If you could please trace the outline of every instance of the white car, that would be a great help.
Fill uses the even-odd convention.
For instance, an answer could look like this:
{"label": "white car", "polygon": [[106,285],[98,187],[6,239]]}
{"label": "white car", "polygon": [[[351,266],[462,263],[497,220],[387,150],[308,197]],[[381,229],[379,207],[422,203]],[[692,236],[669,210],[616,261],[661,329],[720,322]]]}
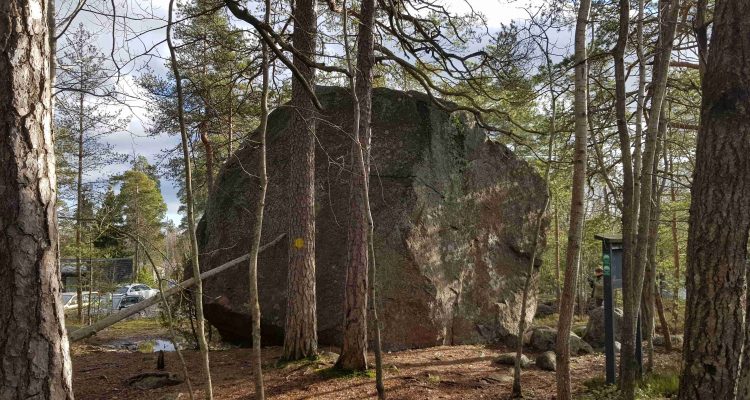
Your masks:
{"label": "white car", "polygon": [[143,300],[155,296],[159,293],[159,290],[151,288],[145,284],[135,283],[120,287],[115,290],[112,296],[112,307],[116,310],[120,308],[120,301],[126,297],[137,297]]}
{"label": "white car", "polygon": [[[77,292],[65,292],[61,294],[63,307],[66,314],[71,313],[78,309],[78,303]],[[90,292],[86,291],[82,293],[83,306],[85,309],[92,298],[95,303],[98,300],[99,296],[98,292]]]}

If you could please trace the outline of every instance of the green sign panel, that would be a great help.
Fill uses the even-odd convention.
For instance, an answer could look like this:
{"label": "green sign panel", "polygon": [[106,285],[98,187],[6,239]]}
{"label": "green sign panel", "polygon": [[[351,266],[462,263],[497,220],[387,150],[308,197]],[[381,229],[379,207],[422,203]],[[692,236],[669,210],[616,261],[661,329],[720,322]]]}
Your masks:
{"label": "green sign panel", "polygon": [[605,253],[604,255],[603,253],[603,272],[605,276],[611,276],[610,255]]}

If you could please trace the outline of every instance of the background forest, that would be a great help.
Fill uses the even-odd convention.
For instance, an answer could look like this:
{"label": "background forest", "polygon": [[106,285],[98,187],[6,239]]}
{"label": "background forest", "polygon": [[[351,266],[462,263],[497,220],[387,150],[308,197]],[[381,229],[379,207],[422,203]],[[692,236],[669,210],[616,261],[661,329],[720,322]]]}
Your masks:
{"label": "background forest", "polygon": [[[328,165],[342,170],[349,186],[345,242],[339,245],[345,254],[343,339],[332,370],[361,373],[374,366],[376,395],[382,399],[393,386],[381,347],[382,316],[378,270],[389,260],[376,259],[377,225],[370,197],[380,176],[375,155],[373,89],[421,92],[435,109],[451,114],[455,127],[476,126],[533,168],[546,185],[546,193],[533,193],[544,206],[522,217],[529,227],[517,227],[529,267],[518,277],[523,291],[511,306],[517,327],[501,344],[513,355],[509,397],[523,397],[527,388],[522,357],[531,331],[546,323],[553,326],[555,386],[546,398],[657,398],[648,387],[684,341],[680,370],[669,372],[682,383],[668,395],[686,399],[744,399],[750,396],[746,279],[749,228],[748,93],[750,85],[750,6],[739,0],[531,0],[524,2],[453,0],[263,0],[9,0],[14,6],[0,6],[10,26],[26,12],[44,35],[46,75],[40,75],[51,100],[52,125],[54,158],[51,170],[54,211],[43,215],[55,228],[37,236],[54,244],[57,267],[64,275],[48,292],[75,291],[80,305],[85,291],[112,292],[116,283],[94,269],[94,260],[132,259],[131,281],[161,289],[159,295],[128,311],[93,317],[80,306],[74,315],[37,318],[31,326],[67,323],[71,343],[85,339],[159,301],[159,318],[177,350],[180,333],[200,352],[178,356],[189,392],[214,399],[210,358],[214,330],[204,318],[204,304],[216,306],[204,291],[205,274],[220,273],[203,246],[211,209],[230,191],[222,174],[239,164],[257,200],[242,207],[252,219],[242,258],[227,262],[242,265],[248,271],[247,331],[252,333],[253,398],[264,398],[265,348],[261,348],[262,297],[258,285],[262,252],[281,242],[288,257],[287,298],[282,349],[270,351],[279,363],[316,360],[319,355],[316,292],[316,216],[323,204],[316,200],[316,158],[325,147],[322,86],[344,87],[352,108],[351,125],[337,127],[350,139],[348,156],[328,159]],[[596,290],[597,268],[603,266],[601,234],[622,236],[624,275],[614,303],[622,310],[617,388],[592,389],[575,378],[577,352],[568,334],[578,329],[601,299]],[[289,110],[284,205],[270,195],[275,179],[273,145],[282,129],[273,117]],[[276,238],[267,236],[268,210],[284,206],[288,227]],[[60,393],[72,393],[64,328],[54,339],[63,349]],[[240,153],[253,150],[257,166],[244,166]],[[0,39],[22,37],[20,33],[0,26]],[[18,70],[20,63],[0,61],[0,72]],[[635,354],[643,343],[646,365],[638,365]],[[0,340],[0,357],[5,363],[8,344]],[[533,319],[537,304],[551,312]],[[6,92],[21,96],[26,92],[15,87]],[[0,290],[16,293],[14,283]],[[2,245],[0,257],[14,247]],[[15,41],[2,47],[9,55]],[[216,398],[226,395],[219,383]],[[666,350],[653,348],[660,339]],[[63,278],[67,267],[73,280]]]}

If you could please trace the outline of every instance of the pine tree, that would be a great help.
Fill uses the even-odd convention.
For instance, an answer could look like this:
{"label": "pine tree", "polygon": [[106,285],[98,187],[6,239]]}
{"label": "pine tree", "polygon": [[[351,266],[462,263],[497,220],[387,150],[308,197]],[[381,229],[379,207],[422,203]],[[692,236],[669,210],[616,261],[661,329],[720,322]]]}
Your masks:
{"label": "pine tree", "polygon": [[163,240],[162,228],[167,208],[157,183],[147,172],[133,168],[115,179],[121,183],[117,203],[122,205],[122,214],[125,220],[123,229],[138,240],[138,242],[130,241],[133,249],[134,263],[133,280],[148,276],[141,273],[140,266],[145,263],[139,242],[154,246],[161,247]]}
{"label": "pine tree", "polygon": [[[109,80],[109,74],[104,68],[106,57],[90,44],[95,37],[80,24],[78,28],[66,42],[62,56],[58,61],[57,85],[60,92],[56,99],[56,122],[59,127],[57,141],[57,147],[62,170],[71,175],[65,181],[76,186],[62,190],[64,197],[67,191],[74,191],[76,204],[75,217],[75,246],[76,268],[78,281],[77,288],[78,304],[83,304],[82,293],[81,251],[83,230],[82,207],[84,192],[84,177],[91,172],[98,172],[100,168],[124,158],[114,152],[111,145],[103,141],[104,136],[125,129],[127,120],[119,118],[119,113],[106,110],[107,106],[113,105],[116,99],[114,86]],[[78,307],[78,320],[82,320],[82,307]]]}

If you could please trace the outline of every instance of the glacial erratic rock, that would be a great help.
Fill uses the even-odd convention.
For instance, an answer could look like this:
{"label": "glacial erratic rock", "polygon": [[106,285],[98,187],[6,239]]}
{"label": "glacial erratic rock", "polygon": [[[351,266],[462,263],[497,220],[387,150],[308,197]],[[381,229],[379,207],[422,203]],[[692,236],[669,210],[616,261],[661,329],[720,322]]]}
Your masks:
{"label": "glacial erratic rock", "polygon": [[[427,95],[376,88],[373,95],[371,197],[378,271],[376,279],[385,350],[452,344],[489,343],[512,335],[517,331],[524,277],[530,263],[536,221],[545,204],[546,188],[539,174],[502,144],[488,140],[486,134],[461,113],[450,114],[433,106]],[[343,306],[350,183],[351,142],[346,132],[351,129],[352,113],[349,92],[344,88],[318,87],[318,95],[324,109],[317,124],[316,177],[316,274],[318,327],[320,344],[340,343]],[[198,229],[202,269],[208,270],[246,253],[254,219],[252,211],[259,194],[253,173],[257,170],[258,148],[250,139],[221,169]],[[290,109],[281,107],[271,114],[268,125],[268,161],[269,181],[262,240],[265,244],[287,231],[289,202],[287,194]],[[250,337],[247,269],[239,266],[204,282],[206,316],[226,340],[246,340]],[[259,291],[263,318],[261,322],[265,344],[281,343],[285,321],[288,237],[262,253],[259,260]],[[532,290],[526,315],[530,324],[536,308],[536,290]],[[539,239],[538,255],[544,249],[545,237]]]}

